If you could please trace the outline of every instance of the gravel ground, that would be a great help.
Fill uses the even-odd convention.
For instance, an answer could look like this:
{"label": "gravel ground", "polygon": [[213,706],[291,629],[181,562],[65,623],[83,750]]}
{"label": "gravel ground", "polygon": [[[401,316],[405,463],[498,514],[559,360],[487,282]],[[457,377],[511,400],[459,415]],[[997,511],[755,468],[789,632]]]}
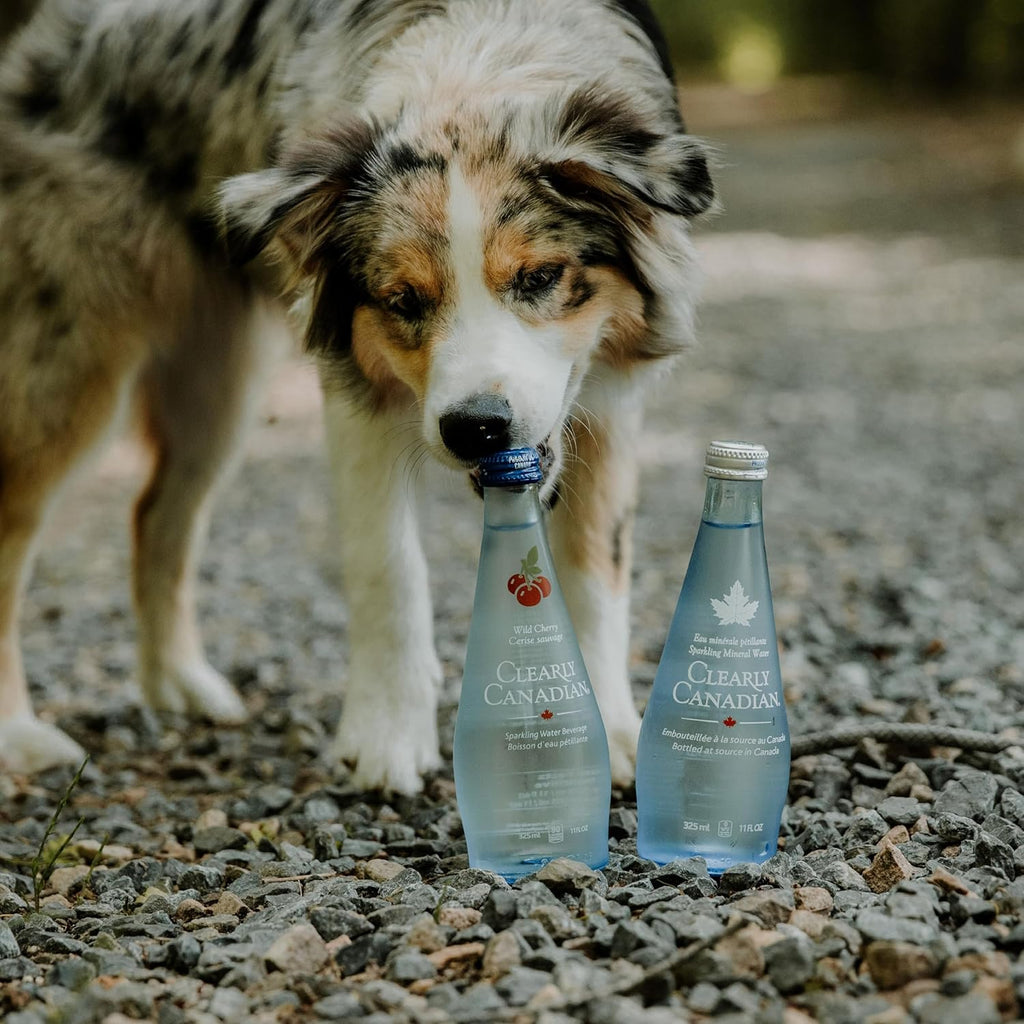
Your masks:
{"label": "gravel ground", "polygon": [[[672,1021],[989,1022],[1015,1019],[1024,1003],[1024,750],[1013,745],[999,754],[861,744],[795,760],[781,852],[763,867],[740,866],[714,881],[697,859],[660,867],[636,857],[634,793],[614,794],[610,867],[599,873],[558,861],[516,885],[468,868],[449,768],[430,780],[422,797],[383,802],[316,760],[341,705],[346,615],[332,578],[329,512],[315,388],[308,368],[297,361],[280,374],[238,480],[220,504],[203,570],[203,615],[211,656],[243,690],[254,717],[248,729],[207,729],[141,709],[132,688],[133,648],[124,530],[142,466],[126,442],[75,486],[51,525],[30,591],[24,629],[27,668],[38,705],[95,754],[53,832],[59,838],[84,821],[46,884],[33,885],[31,862],[73,773],[55,770],[38,779],[0,777],[0,1014],[9,1024],[340,1020],[659,1024]],[[690,121],[722,145],[719,181],[727,211],[699,236],[708,277],[699,348],[664,385],[647,419],[635,579],[633,673],[638,703],[646,699],[699,518],[703,445],[714,436],[750,437],[773,450],[765,519],[793,735],[841,723],[921,721],[1024,736],[1024,414],[1018,392],[1024,366],[1024,111],[1004,108],[965,116],[935,112],[735,125],[711,94],[689,105]],[[437,568],[436,617],[448,688],[440,725],[448,755],[475,571],[480,510],[463,481],[423,468],[430,557]]]}

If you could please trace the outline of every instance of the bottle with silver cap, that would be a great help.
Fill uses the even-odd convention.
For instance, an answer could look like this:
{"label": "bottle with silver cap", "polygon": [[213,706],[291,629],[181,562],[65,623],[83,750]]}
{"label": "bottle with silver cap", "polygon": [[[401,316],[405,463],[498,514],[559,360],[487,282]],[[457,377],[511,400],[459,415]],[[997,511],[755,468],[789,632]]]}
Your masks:
{"label": "bottle with silver cap", "polygon": [[762,523],[762,482],[767,476],[768,451],[758,444],[713,441],[707,448],[705,463],[707,485],[702,519],[643,720],[637,754],[638,848],[640,855],[659,863],[692,856],[703,857],[714,875],[737,863],[760,863],[775,854],[789,780],[790,748]]}
{"label": "bottle with silver cap", "polygon": [[608,863],[608,819],[611,787],[608,745],[601,715],[554,570],[537,492],[542,476],[535,449],[511,449],[482,458],[478,476],[484,492],[484,525],[475,596],[455,731],[453,757],[457,799],[472,867],[487,869],[512,879],[533,873],[552,858],[567,857],[598,868]]}

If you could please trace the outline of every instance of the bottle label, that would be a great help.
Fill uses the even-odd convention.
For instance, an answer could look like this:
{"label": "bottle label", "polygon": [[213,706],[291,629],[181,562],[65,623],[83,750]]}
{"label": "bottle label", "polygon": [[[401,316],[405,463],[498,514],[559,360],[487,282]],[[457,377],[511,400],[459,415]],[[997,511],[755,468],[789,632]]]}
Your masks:
{"label": "bottle label", "polygon": [[684,675],[673,683],[670,695],[675,704],[685,707],[688,713],[681,715],[679,728],[664,727],[661,734],[677,753],[709,756],[774,757],[785,753],[781,746],[788,740],[776,659],[768,635],[744,632],[754,628],[760,602],[750,598],[738,578],[720,598],[708,599],[718,627],[733,627],[719,632],[714,629],[692,632],[683,661]]}

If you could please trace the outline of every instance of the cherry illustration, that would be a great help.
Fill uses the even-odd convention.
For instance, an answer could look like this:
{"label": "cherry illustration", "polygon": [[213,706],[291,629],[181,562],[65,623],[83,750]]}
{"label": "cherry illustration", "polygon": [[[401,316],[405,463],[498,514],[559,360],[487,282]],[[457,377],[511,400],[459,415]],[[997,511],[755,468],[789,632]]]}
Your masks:
{"label": "cherry illustration", "polygon": [[539,551],[538,546],[533,546],[521,561],[521,571],[509,577],[507,587],[521,605],[528,607],[536,606],[541,600],[551,594],[552,586],[549,579],[541,574],[541,570],[538,563]]}
{"label": "cherry illustration", "polygon": [[538,604],[542,599],[544,595],[542,589],[533,582],[523,584],[516,592],[516,599],[522,606],[532,607]]}

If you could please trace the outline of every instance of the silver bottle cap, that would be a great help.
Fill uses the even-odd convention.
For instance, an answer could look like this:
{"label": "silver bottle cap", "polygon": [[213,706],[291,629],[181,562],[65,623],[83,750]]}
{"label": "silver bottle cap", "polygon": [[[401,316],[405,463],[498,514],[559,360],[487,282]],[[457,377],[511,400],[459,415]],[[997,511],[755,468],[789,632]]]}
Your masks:
{"label": "silver bottle cap", "polygon": [[767,476],[768,450],[762,445],[739,441],[712,441],[706,449],[704,472],[706,476],[724,479],[741,480],[764,480]]}

